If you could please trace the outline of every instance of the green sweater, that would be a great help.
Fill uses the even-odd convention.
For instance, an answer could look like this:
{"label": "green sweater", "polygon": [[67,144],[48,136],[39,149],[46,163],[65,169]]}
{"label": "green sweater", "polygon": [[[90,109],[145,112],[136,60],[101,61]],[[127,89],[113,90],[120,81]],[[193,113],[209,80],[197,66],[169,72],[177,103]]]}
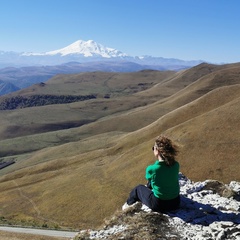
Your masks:
{"label": "green sweater", "polygon": [[172,166],[171,167],[167,166],[164,162],[160,162],[157,160],[154,164],[147,167],[146,170],[146,179],[152,182],[151,183],[151,184],[154,195],[158,198],[164,200],[168,200],[176,198],[179,194],[180,190],[178,177],[179,171],[179,163],[177,162]]}

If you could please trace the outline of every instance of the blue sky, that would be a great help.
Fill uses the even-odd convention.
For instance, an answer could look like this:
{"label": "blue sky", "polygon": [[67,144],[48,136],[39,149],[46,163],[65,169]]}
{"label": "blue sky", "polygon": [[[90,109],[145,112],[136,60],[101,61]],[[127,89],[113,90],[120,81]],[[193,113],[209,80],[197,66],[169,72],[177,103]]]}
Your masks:
{"label": "blue sky", "polygon": [[235,0],[0,0],[0,50],[5,51],[30,52],[44,52],[62,48],[78,40],[93,40],[107,47],[115,48],[132,56],[148,55],[169,58],[177,58],[185,60],[203,60],[216,63],[240,62],[240,13],[240,0]]}

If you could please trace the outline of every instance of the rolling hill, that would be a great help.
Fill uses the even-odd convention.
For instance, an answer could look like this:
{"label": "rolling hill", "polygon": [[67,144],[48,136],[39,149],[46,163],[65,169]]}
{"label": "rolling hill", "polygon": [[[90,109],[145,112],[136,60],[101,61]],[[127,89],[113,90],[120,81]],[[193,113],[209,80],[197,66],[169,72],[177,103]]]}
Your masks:
{"label": "rolling hill", "polygon": [[99,225],[105,217],[109,216],[124,203],[131,188],[139,183],[145,183],[144,175],[145,167],[155,161],[151,149],[155,138],[162,133],[168,135],[179,145],[180,151],[178,158],[183,174],[195,181],[214,179],[225,182],[239,180],[240,131],[239,126],[240,115],[239,111],[240,97],[240,64],[212,65],[203,63],[195,67],[177,72],[163,71],[142,71],[134,73],[115,73],[97,72],[55,76],[43,86],[38,84],[0,98],[0,103],[16,96],[28,97],[36,95],[82,95],[95,94],[96,99],[67,103],[0,111],[1,160],[5,161],[15,159],[16,163],[0,171],[0,203],[2,207],[0,213],[2,221],[6,222],[57,227],[90,228]]}

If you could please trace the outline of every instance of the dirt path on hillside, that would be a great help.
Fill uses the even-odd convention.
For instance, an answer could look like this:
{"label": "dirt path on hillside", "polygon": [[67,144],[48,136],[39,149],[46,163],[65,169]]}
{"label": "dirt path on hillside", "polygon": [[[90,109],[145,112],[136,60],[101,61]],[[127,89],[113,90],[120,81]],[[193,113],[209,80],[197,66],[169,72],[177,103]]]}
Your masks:
{"label": "dirt path on hillside", "polygon": [[31,239],[38,240],[64,240],[73,238],[76,234],[76,232],[63,231],[51,230],[38,229],[28,228],[12,227],[8,227],[0,226],[0,239],[3,240],[33,240]]}
{"label": "dirt path on hillside", "polygon": [[2,231],[0,229],[0,239],[3,240],[33,240],[66,240],[66,238],[52,237],[37,235],[21,233],[14,233]]}

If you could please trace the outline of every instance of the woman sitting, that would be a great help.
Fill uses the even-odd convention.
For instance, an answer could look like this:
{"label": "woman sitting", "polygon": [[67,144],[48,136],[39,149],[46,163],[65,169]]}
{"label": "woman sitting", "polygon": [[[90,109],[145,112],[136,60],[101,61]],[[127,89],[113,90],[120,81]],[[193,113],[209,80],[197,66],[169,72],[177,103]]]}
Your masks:
{"label": "woman sitting", "polygon": [[131,191],[126,203],[123,205],[122,209],[124,210],[139,201],[154,211],[159,212],[163,212],[177,209],[180,204],[180,198],[179,194],[180,190],[179,181],[178,174],[179,176],[179,164],[174,157],[177,155],[177,149],[170,139],[164,136],[159,136],[156,140],[154,145],[152,148],[154,155],[157,159],[154,164],[150,165],[146,168],[146,178],[148,182],[147,186],[143,185],[138,185]]}

